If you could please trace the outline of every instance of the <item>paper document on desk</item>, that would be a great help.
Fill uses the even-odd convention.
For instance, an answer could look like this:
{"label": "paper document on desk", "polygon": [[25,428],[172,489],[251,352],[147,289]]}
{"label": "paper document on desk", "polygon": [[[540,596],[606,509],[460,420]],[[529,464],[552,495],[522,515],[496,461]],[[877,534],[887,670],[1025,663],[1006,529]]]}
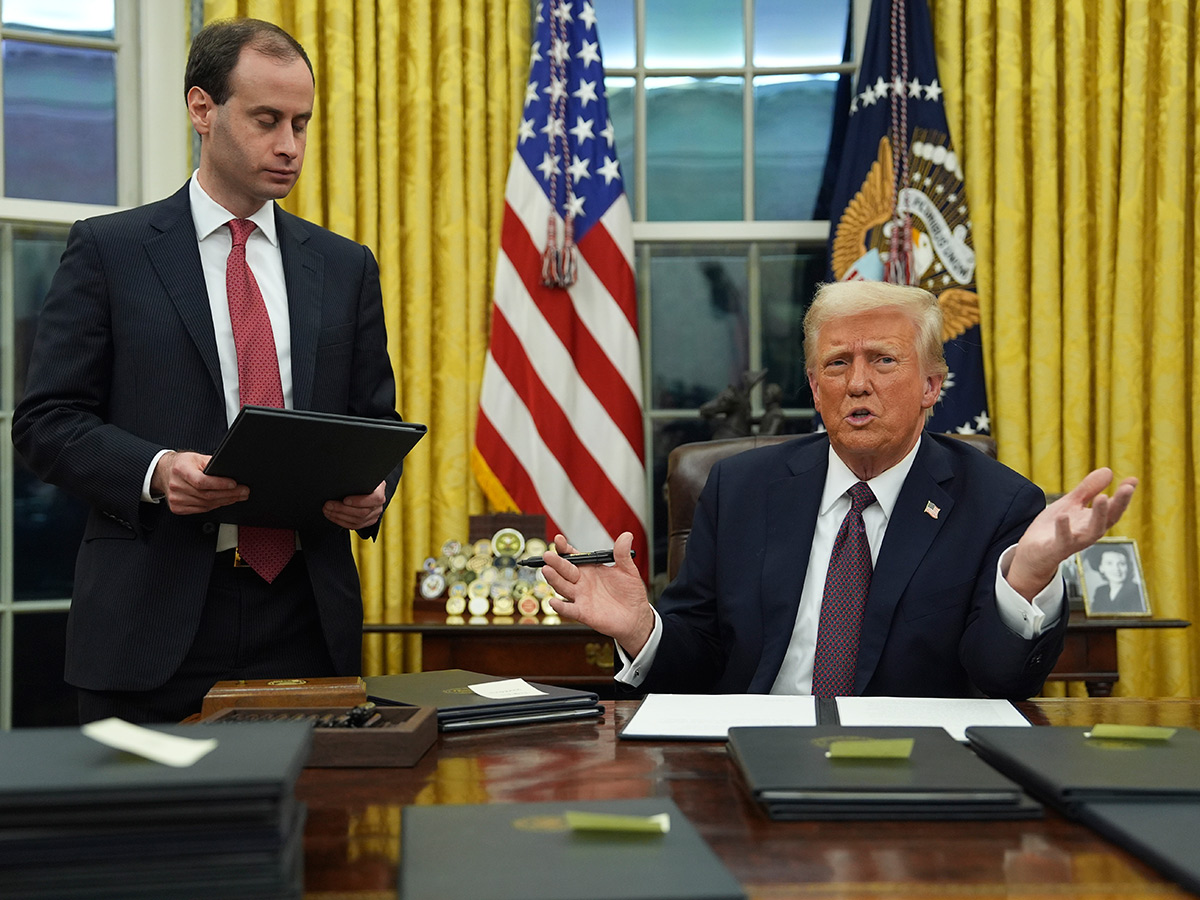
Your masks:
{"label": "paper document on desk", "polygon": [[812,696],[745,694],[649,694],[620,733],[620,738],[653,739],[726,740],[730,727],[741,726],[792,725],[815,725],[817,721],[816,705]]}
{"label": "paper document on desk", "polygon": [[974,725],[1009,726],[1031,726],[1028,721],[1008,700],[977,698],[873,697],[836,697],[840,725],[856,727],[891,726],[934,726],[943,728],[959,742],[966,742],[965,728]]}

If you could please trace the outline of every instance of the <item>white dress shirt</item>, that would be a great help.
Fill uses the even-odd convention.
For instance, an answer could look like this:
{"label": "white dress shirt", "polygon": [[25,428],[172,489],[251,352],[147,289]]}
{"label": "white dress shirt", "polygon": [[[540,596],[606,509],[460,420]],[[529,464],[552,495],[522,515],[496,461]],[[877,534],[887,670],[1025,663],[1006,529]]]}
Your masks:
{"label": "white dress shirt", "polygon": [[[827,473],[796,619],[785,658],[771,690],[774,694],[810,694],[818,624],[827,571],[836,534],[851,505],[847,490],[859,481],[830,446]],[[1061,579],[1055,578],[1030,604],[1004,580],[1014,549],[1014,545],[1002,553],[995,579],[995,592],[998,611],[1006,626],[1027,640],[1039,635],[1058,621],[1062,611],[1063,587]],[[873,564],[876,560],[897,498],[915,460],[920,445],[919,441],[900,462],[868,482],[877,501],[862,511]],[[640,685],[653,662],[662,636],[662,619],[654,609],[655,628],[642,651],[632,661],[618,644],[617,651],[624,666],[615,679],[635,687]]]}
{"label": "white dress shirt", "polygon": [[[228,222],[237,217],[213,200],[200,185],[197,170],[189,183],[189,198],[214,330],[222,382],[227,425],[231,424],[241,408],[237,360],[226,290],[226,265],[233,244]],[[246,258],[263,297],[274,336],[285,408],[293,408],[293,393],[290,347],[290,320],[282,260],[274,213],[274,201],[268,201],[248,218],[257,226],[247,239]],[[217,550],[236,547],[236,526],[221,525]],[[142,501],[157,502],[150,494],[150,483],[155,467],[168,448],[160,451],[151,462],[143,483]]]}

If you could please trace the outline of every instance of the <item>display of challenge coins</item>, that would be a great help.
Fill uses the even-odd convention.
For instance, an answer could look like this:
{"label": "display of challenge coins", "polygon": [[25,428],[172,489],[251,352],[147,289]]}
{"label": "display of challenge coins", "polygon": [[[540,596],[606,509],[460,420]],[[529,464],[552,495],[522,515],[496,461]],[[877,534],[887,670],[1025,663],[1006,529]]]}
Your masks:
{"label": "display of challenge coins", "polygon": [[448,540],[440,544],[439,555],[425,560],[418,582],[418,594],[426,600],[437,600],[445,596],[445,610],[448,622],[461,622],[465,613],[476,619],[489,615],[506,619],[518,611],[526,620],[541,613],[549,621],[558,619],[548,601],[556,595],[546,582],[540,568],[516,566],[516,560],[531,556],[540,556],[548,550],[548,542],[537,537],[527,539],[517,528],[498,529],[490,540],[482,539],[471,542]]}

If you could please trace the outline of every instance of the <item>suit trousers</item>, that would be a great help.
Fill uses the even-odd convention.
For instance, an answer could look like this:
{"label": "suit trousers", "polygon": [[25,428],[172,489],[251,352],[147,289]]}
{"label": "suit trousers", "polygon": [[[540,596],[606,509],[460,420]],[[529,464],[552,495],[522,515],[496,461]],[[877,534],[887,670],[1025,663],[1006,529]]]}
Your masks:
{"label": "suit trousers", "polygon": [[114,715],[134,723],[174,723],[200,711],[204,696],[218,680],[327,677],[336,674],[322,630],[317,607],[303,552],[299,550],[273,583],[269,584],[247,566],[233,566],[233,550],[216,554],[199,627],[188,654],[174,675],[158,688],[148,691],[97,691],[78,689],[80,724]]}

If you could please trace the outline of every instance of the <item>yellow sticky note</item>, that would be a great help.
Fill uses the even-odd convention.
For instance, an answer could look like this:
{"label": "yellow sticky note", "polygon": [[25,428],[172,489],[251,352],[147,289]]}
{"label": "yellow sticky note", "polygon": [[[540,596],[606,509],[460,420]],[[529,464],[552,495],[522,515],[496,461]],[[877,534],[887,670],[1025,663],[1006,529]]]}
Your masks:
{"label": "yellow sticky note", "polygon": [[825,754],[827,758],[838,759],[909,759],[914,745],[914,738],[906,739],[877,739],[833,741]]}
{"label": "yellow sticky note", "polygon": [[664,834],[670,831],[670,818],[668,812],[649,816],[626,815],[575,811],[565,811],[564,816],[571,830],[580,831],[599,831],[633,833],[645,833]]}
{"label": "yellow sticky note", "polygon": [[1085,736],[1089,738],[1099,738],[1137,740],[1153,740],[1164,741],[1169,739],[1176,733],[1176,729],[1162,726],[1144,726],[1098,723],[1092,727],[1091,732],[1085,732]]}

